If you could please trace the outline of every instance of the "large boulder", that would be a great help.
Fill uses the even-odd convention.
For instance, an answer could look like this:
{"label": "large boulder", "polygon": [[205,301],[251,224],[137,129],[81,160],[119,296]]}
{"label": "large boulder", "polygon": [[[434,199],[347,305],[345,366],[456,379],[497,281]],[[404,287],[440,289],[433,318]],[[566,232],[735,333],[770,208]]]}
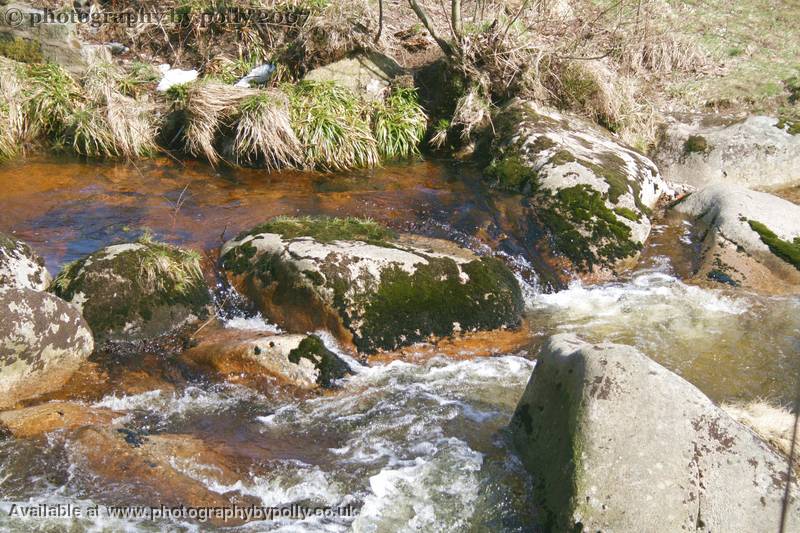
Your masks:
{"label": "large boulder", "polygon": [[568,259],[574,271],[606,278],[613,269],[629,265],[638,253],[651,230],[650,213],[662,196],[674,193],[661,178],[655,165],[646,157],[623,145],[609,133],[583,120],[540,107],[531,102],[514,100],[499,112],[494,120],[497,135],[492,146],[493,160],[485,171],[487,179],[497,188],[525,195],[530,215],[546,230],[554,253]]}
{"label": "large boulder", "polygon": [[715,280],[771,293],[796,293],[800,288],[800,206],[771,194],[749,190],[737,185],[717,183],[690,195],[676,206],[676,210],[695,218],[706,226],[697,276],[701,280]]}
{"label": "large boulder", "polygon": [[202,369],[206,369],[220,375],[227,380],[250,385],[264,377],[270,377],[304,389],[312,389],[319,386],[328,387],[337,379],[344,377],[350,370],[348,365],[334,353],[327,349],[320,338],[314,335],[296,334],[273,334],[238,330],[223,329],[204,335],[199,344],[181,354],[181,359]]}
{"label": "large boulder", "polygon": [[77,74],[83,73],[89,65],[97,61],[111,61],[110,49],[102,45],[95,45],[82,42],[77,33],[76,20],[70,18],[69,13],[52,10],[43,10],[21,2],[0,5],[0,42],[13,42],[12,50],[23,51],[27,57],[14,57],[14,53],[9,55],[12,59],[29,62],[33,59],[44,60],[61,65],[71,72]]}
{"label": "large boulder", "polygon": [[359,351],[367,353],[393,349],[432,337],[441,337],[461,332],[513,327],[520,323],[523,305],[520,287],[511,271],[497,259],[478,256],[447,241],[397,236],[374,222],[358,219],[314,218],[277,218],[255,227],[225,244],[221,251],[221,265],[236,288],[255,302],[265,315],[288,331],[302,333],[325,328],[346,343],[353,342]]}
{"label": "large boulder", "polygon": [[0,289],[0,308],[2,315],[0,322],[0,409],[12,406],[21,401],[60,388],[91,353],[94,347],[92,334],[77,308],[48,293],[27,288]]}
{"label": "large boulder", "polygon": [[755,189],[784,187],[800,182],[800,123],[792,124],[767,116],[730,117],[711,115],[675,115],[667,123],[655,155],[656,161],[665,179],[673,183],[687,184],[697,188],[719,182],[740,185]]}
{"label": "large boulder", "polygon": [[137,242],[108,246],[82,259],[66,265],[53,282],[53,290],[55,294],[80,307],[97,340],[136,340],[158,336],[207,315],[210,302],[210,293],[204,280],[200,265],[200,257],[196,252],[146,239]]}
{"label": "large boulder", "polygon": [[382,99],[392,80],[396,77],[403,74],[404,70],[395,61],[388,57],[377,53],[363,53],[311,70],[304,76],[304,80],[319,82],[332,82],[363,96],[368,99],[377,100]]}
{"label": "large boulder", "polygon": [[[787,477],[787,459],[715,405],[695,387],[630,347],[607,343],[596,345],[588,344],[571,335],[557,335],[546,343],[510,425],[514,442],[534,480],[534,490],[547,530],[588,532],[695,531],[715,532],[721,531],[774,532],[778,529]],[[800,492],[794,479],[790,485],[787,532],[800,529]]]}
{"label": "large boulder", "polygon": [[45,266],[44,260],[39,256],[24,242],[0,232],[0,289],[7,288],[28,288],[36,290],[45,290],[51,281],[51,277]]}

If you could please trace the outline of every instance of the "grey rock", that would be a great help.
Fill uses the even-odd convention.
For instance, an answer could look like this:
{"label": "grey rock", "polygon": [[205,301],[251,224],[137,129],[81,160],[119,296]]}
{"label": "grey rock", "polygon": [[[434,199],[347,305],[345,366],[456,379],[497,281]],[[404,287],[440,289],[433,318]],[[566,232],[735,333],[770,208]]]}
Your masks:
{"label": "grey rock", "polygon": [[676,115],[668,122],[655,154],[656,161],[665,179],[672,183],[689,185],[698,188],[717,182],[736,184],[755,189],[765,189],[789,186],[800,182],[800,135],[792,135],[786,126],[780,128],[778,119],[766,116],[726,117],[703,115]]}
{"label": "grey rock", "polygon": [[375,53],[366,53],[357,55],[311,70],[305,75],[304,80],[322,82],[333,82],[369,99],[380,100],[394,78],[405,72],[392,58]]}
{"label": "grey rock", "polygon": [[275,70],[275,66],[271,64],[264,64],[249,70],[251,71],[234,85],[237,87],[248,88],[254,85],[261,85],[267,82],[269,78]]}
{"label": "grey rock", "polygon": [[[608,343],[591,345],[570,334],[552,337],[544,348],[511,423],[514,442],[534,480],[536,495],[546,525],[553,531],[609,532],[676,531],[726,532],[730,531],[777,532],[787,475],[787,459],[715,405],[695,387],[630,347]],[[797,483],[791,482],[787,532],[800,529]]]}
{"label": "grey rock", "polygon": [[46,290],[51,280],[51,277],[45,266],[44,260],[39,256],[25,243],[10,236],[0,232],[0,289],[7,288],[28,288],[36,290]]}
{"label": "grey rock", "polygon": [[706,278],[711,271],[720,271],[742,286],[773,293],[797,292],[800,287],[800,270],[779,256],[765,243],[761,235],[753,229],[751,222],[756,222],[764,225],[781,240],[791,242],[800,237],[800,206],[765,192],[756,192],[734,184],[716,183],[690,195],[675,206],[676,210],[695,218],[706,227],[705,236],[703,240],[698,275]]}
{"label": "grey rock", "polygon": [[662,180],[656,167],[647,157],[622,144],[608,132],[579,118],[560,113],[523,100],[513,100],[494,117],[497,134],[492,146],[493,161],[485,172],[496,187],[530,197],[533,213],[551,234],[555,252],[565,255],[581,273],[602,273],[634,259],[650,232],[650,211],[663,196],[674,196],[674,191]]}
{"label": "grey rock", "polygon": [[18,402],[57,389],[64,384],[79,366],[92,352],[94,345],[91,331],[77,308],[48,293],[26,288],[9,288],[0,290],[0,312],[2,316],[0,323],[0,409],[12,406]]}

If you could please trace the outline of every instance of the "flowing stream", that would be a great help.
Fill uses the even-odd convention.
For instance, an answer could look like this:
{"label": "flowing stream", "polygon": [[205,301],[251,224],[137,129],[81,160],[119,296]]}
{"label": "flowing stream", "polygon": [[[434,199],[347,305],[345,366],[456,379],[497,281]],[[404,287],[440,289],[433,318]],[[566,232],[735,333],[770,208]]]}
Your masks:
{"label": "flowing stream", "polygon": [[[622,281],[589,287],[574,283],[561,292],[543,292],[527,265],[536,264],[536,257],[520,253],[526,243],[506,240],[499,252],[512,261],[526,285],[530,349],[489,358],[433,358],[368,366],[354,364],[356,371],[333,393],[305,398],[268,397],[236,384],[185,381],[172,389],[145,390],[138,394],[109,393],[86,404],[125,412],[126,426],[144,434],[181,434],[196,437],[233,458],[242,473],[238,480],[222,480],[211,465],[175,456],[172,466],[219,494],[239,493],[267,507],[292,505],[352,507],[352,516],[256,521],[232,529],[246,531],[535,531],[536,517],[527,476],[511,446],[505,428],[533,370],[537,347],[551,333],[570,331],[594,341],[629,343],[698,386],[716,402],[766,397],[782,404],[793,400],[800,371],[800,300],[691,286],[678,279],[690,266],[693,231],[687,221],[668,219],[658,228],[637,269]],[[487,206],[477,173],[467,168],[430,162],[341,175],[215,170],[203,164],[159,161],[130,164],[101,164],[48,158],[12,163],[0,169],[0,228],[26,241],[45,258],[50,271],[110,243],[136,238],[146,227],[161,239],[207,251],[210,259],[222,241],[274,214],[367,215],[398,229],[443,236],[484,251],[493,246],[498,223],[497,205]],[[14,503],[69,503],[82,506],[129,504],[136,488],[96,479],[83,469],[68,434],[56,432],[34,440],[0,440],[0,531],[208,531],[214,527],[186,521],[101,517],[70,521],[57,517],[46,520],[7,516]],[[228,327],[271,328],[261,318],[245,315],[229,318]]]}

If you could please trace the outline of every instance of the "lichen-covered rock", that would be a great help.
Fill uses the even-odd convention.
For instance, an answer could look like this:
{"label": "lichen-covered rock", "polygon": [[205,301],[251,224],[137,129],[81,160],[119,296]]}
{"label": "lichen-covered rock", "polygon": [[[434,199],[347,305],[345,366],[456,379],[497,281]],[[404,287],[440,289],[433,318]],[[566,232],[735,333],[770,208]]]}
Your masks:
{"label": "lichen-covered rock", "polygon": [[201,368],[209,369],[231,381],[251,385],[258,382],[258,377],[271,377],[304,389],[311,389],[321,386],[327,387],[350,372],[349,365],[334,353],[327,349],[319,337],[313,335],[295,334],[273,334],[222,329],[204,336],[198,345],[181,354],[181,359]]}
{"label": "lichen-covered rock", "polygon": [[28,288],[36,290],[45,290],[51,281],[51,277],[47,270],[43,259],[39,256],[24,242],[0,232],[0,289],[7,288]]}
{"label": "lichen-covered rock", "polygon": [[91,332],[77,308],[48,293],[27,288],[0,289],[0,409],[14,405],[18,402],[59,388],[91,353],[94,346]]}
{"label": "lichen-covered rock", "polygon": [[366,54],[357,54],[351,57],[311,70],[305,76],[303,80],[321,82],[331,82],[351,90],[356,94],[363,95],[366,99],[378,100],[382,99],[392,80],[405,72],[395,61],[388,57],[377,53],[368,53]]}
{"label": "lichen-covered rock", "polygon": [[717,183],[692,194],[678,204],[675,209],[696,218],[699,222],[706,226],[696,276],[700,280],[721,280],[733,284],[770,293],[797,293],[800,289],[800,206],[767,193],[752,191],[736,185]]}
{"label": "lichen-covered rock", "polygon": [[254,301],[265,315],[289,331],[303,332],[327,329],[344,342],[352,341],[361,352],[370,353],[380,349],[390,350],[432,337],[441,337],[464,331],[477,331],[516,326],[520,322],[523,305],[520,287],[510,270],[497,259],[478,256],[449,242],[398,237],[375,223],[358,219],[305,218],[301,219],[278,218],[262,224],[226,243],[221,252],[221,264],[235,287]]}
{"label": "lichen-covered rock", "polygon": [[[569,334],[552,337],[544,348],[510,425],[514,442],[533,478],[536,498],[547,531],[605,532],[678,531],[728,531],[777,532],[787,480],[787,459],[715,405],[694,386],[628,346],[610,344],[590,345]],[[792,479],[786,532],[800,529],[800,489]]]}
{"label": "lichen-covered rock", "polygon": [[549,234],[553,251],[569,259],[574,269],[583,274],[607,275],[610,270],[635,258],[649,234],[651,226],[649,218],[652,209],[664,194],[673,194],[671,190],[661,178],[655,165],[646,157],[622,145],[607,132],[583,120],[540,107],[533,103],[516,100],[506,106],[494,119],[497,134],[492,146],[493,160],[484,173],[497,188],[526,195],[531,214]]}
{"label": "lichen-covered rock", "polygon": [[97,340],[134,340],[158,336],[184,324],[197,320],[208,313],[210,294],[201,272],[199,255],[195,252],[146,239],[137,242],[108,246],[84,258],[65,266],[51,286],[55,294],[80,307]]}
{"label": "lichen-covered rock", "polygon": [[664,178],[672,183],[692,185],[697,188],[718,182],[741,185],[749,188],[773,188],[789,186],[800,182],[800,123],[790,124],[767,116],[731,117],[698,114],[694,115],[677,115],[670,117],[654,156]]}

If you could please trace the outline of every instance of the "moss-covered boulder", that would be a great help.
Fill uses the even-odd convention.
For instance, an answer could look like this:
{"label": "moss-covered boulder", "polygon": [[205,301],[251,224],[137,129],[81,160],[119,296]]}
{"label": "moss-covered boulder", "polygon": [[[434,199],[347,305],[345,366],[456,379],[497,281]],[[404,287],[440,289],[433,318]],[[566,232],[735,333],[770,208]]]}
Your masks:
{"label": "moss-covered boulder", "polygon": [[332,351],[328,350],[318,336],[302,334],[273,334],[224,328],[203,333],[197,345],[181,354],[181,360],[202,373],[210,373],[226,381],[238,383],[255,388],[270,388],[276,380],[303,389],[332,386],[335,381],[350,373],[349,365]]}
{"label": "moss-covered boulder", "polygon": [[703,229],[695,278],[704,283],[723,283],[775,294],[800,293],[800,206],[771,194],[753,191],[733,184],[716,183],[692,194],[676,205],[675,209],[694,218]]}
{"label": "moss-covered boulder", "polygon": [[511,271],[497,259],[478,256],[447,241],[399,236],[374,222],[357,219],[317,218],[277,218],[255,227],[225,244],[221,252],[221,265],[236,288],[254,301],[266,316],[290,331],[303,332],[326,329],[345,342],[351,341],[363,353],[394,349],[433,337],[447,336],[462,331],[487,330],[515,326],[520,322],[523,305],[520,287]]}
{"label": "moss-covered boulder", "polygon": [[97,340],[136,340],[158,336],[207,315],[211,298],[200,268],[200,256],[195,252],[144,238],[137,242],[108,246],[82,259],[66,265],[53,282],[52,289],[55,294],[79,306]]}
{"label": "moss-covered boulder", "polygon": [[0,288],[28,288],[36,290],[45,290],[51,281],[51,277],[47,270],[43,259],[39,256],[25,243],[10,236],[0,232]]}
{"label": "moss-covered boulder", "polygon": [[500,111],[494,121],[497,134],[492,146],[493,159],[485,171],[486,178],[496,188],[524,195],[532,217],[546,230],[553,252],[568,259],[576,271],[582,274],[603,274],[637,256],[652,227],[649,218],[652,209],[663,195],[672,192],[659,175],[657,168],[649,159],[620,143],[608,132],[583,120],[539,107],[530,102],[515,100]]}
{"label": "moss-covered boulder", "polygon": [[94,345],[92,335],[79,310],[73,306],[49,293],[28,288],[0,288],[0,409],[12,406],[19,402],[60,388],[92,352]]}

